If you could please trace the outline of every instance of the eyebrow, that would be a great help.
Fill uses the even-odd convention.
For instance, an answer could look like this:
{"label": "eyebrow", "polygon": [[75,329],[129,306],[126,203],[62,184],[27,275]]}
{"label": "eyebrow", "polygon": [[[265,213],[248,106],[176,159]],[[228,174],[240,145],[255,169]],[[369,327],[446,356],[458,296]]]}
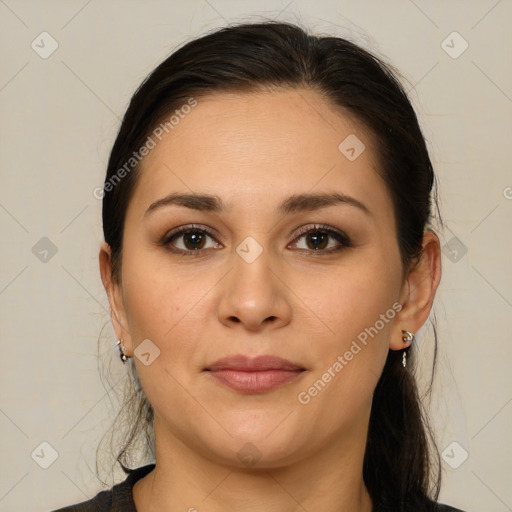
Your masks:
{"label": "eyebrow", "polygon": [[[309,194],[304,193],[293,195],[284,200],[278,207],[278,212],[282,214],[288,214],[305,211],[312,211],[336,205],[345,205],[355,207],[359,209],[368,215],[371,215],[370,209],[358,200],[350,196],[339,193],[331,193]],[[215,195],[203,194],[195,194],[173,193],[152,203],[145,212],[144,217],[155,211],[168,206],[176,205],[200,211],[220,213],[228,209],[226,205],[221,198]]]}

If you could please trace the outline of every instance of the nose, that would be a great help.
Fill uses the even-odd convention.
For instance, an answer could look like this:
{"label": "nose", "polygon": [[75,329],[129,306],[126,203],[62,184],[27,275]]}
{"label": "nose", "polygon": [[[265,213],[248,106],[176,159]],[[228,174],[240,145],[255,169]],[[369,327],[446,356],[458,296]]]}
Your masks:
{"label": "nose", "polygon": [[278,268],[272,268],[272,264],[266,256],[266,251],[264,251],[256,260],[249,263],[235,253],[233,268],[223,280],[219,291],[221,295],[218,305],[218,317],[220,322],[231,328],[236,327],[250,331],[255,332],[283,327],[289,323],[291,319],[292,310],[290,302],[290,291],[283,279],[278,274]]}

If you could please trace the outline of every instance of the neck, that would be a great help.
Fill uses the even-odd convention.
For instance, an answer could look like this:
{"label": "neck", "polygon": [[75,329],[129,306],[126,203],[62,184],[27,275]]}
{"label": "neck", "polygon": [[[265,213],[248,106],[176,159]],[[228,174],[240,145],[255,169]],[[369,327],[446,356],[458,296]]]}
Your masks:
{"label": "neck", "polygon": [[319,510],[365,512],[372,512],[371,500],[363,481],[362,468],[366,437],[340,436],[325,443],[323,450],[316,450],[299,461],[278,467],[246,468],[220,463],[202,455],[196,446],[191,448],[169,433],[157,415],[155,415],[155,432],[156,464],[154,470],[134,485],[133,494],[136,507],[139,512],[150,512],[163,509],[169,512],[197,511],[222,512],[226,510],[244,510],[248,512],[303,512],[307,510]]}

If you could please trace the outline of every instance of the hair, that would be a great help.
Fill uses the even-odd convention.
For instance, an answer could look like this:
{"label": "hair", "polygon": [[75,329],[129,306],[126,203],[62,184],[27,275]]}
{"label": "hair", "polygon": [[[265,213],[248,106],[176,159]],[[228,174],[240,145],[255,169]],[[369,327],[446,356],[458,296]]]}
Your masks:
{"label": "hair", "polygon": [[[122,246],[125,216],[142,168],[143,158],[113,186],[108,187],[135,153],[143,146],[154,129],[191,98],[201,98],[213,93],[232,92],[243,93],[299,89],[306,89],[319,93],[330,104],[353,117],[369,130],[373,137],[379,165],[377,172],[385,182],[393,203],[397,239],[404,277],[421,258],[423,235],[434,218],[442,224],[437,198],[437,184],[425,141],[413,108],[398,78],[399,74],[388,64],[352,42],[340,37],[323,37],[311,35],[298,25],[273,21],[233,25],[216,30],[181,46],[152,71],[135,92],[124,116],[108,162],[102,208],[104,238],[111,250],[112,279],[121,284]],[[414,347],[409,347],[407,368],[402,368],[400,351],[390,351],[374,393],[363,467],[363,478],[376,510],[390,510],[394,512],[434,510],[440,487],[440,464],[432,432],[420,398],[414,372]],[[131,415],[130,431],[116,459],[126,473],[130,448],[142,432],[146,432],[146,447],[154,454],[151,436],[153,410],[143,392],[132,361],[133,392],[125,402]],[[434,314],[434,357],[432,371],[433,380],[437,340]]]}

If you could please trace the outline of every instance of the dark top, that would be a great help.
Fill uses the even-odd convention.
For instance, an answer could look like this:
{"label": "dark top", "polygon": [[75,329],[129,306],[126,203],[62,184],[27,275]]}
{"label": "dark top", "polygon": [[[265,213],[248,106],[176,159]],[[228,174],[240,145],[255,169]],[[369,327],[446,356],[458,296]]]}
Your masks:
{"label": "dark top", "polygon": [[[134,484],[154,469],[155,464],[151,464],[132,470],[126,479],[109,490],[102,491],[90,500],[53,511],[54,512],[137,512],[133,499],[132,490]],[[457,509],[444,505],[439,505],[438,512],[464,512]]]}
{"label": "dark top", "polygon": [[137,512],[133,498],[132,489],[134,484],[150,472],[155,466],[155,464],[151,464],[132,470],[124,481],[114,486],[109,490],[102,491],[90,500],[53,511],[54,512]]}

